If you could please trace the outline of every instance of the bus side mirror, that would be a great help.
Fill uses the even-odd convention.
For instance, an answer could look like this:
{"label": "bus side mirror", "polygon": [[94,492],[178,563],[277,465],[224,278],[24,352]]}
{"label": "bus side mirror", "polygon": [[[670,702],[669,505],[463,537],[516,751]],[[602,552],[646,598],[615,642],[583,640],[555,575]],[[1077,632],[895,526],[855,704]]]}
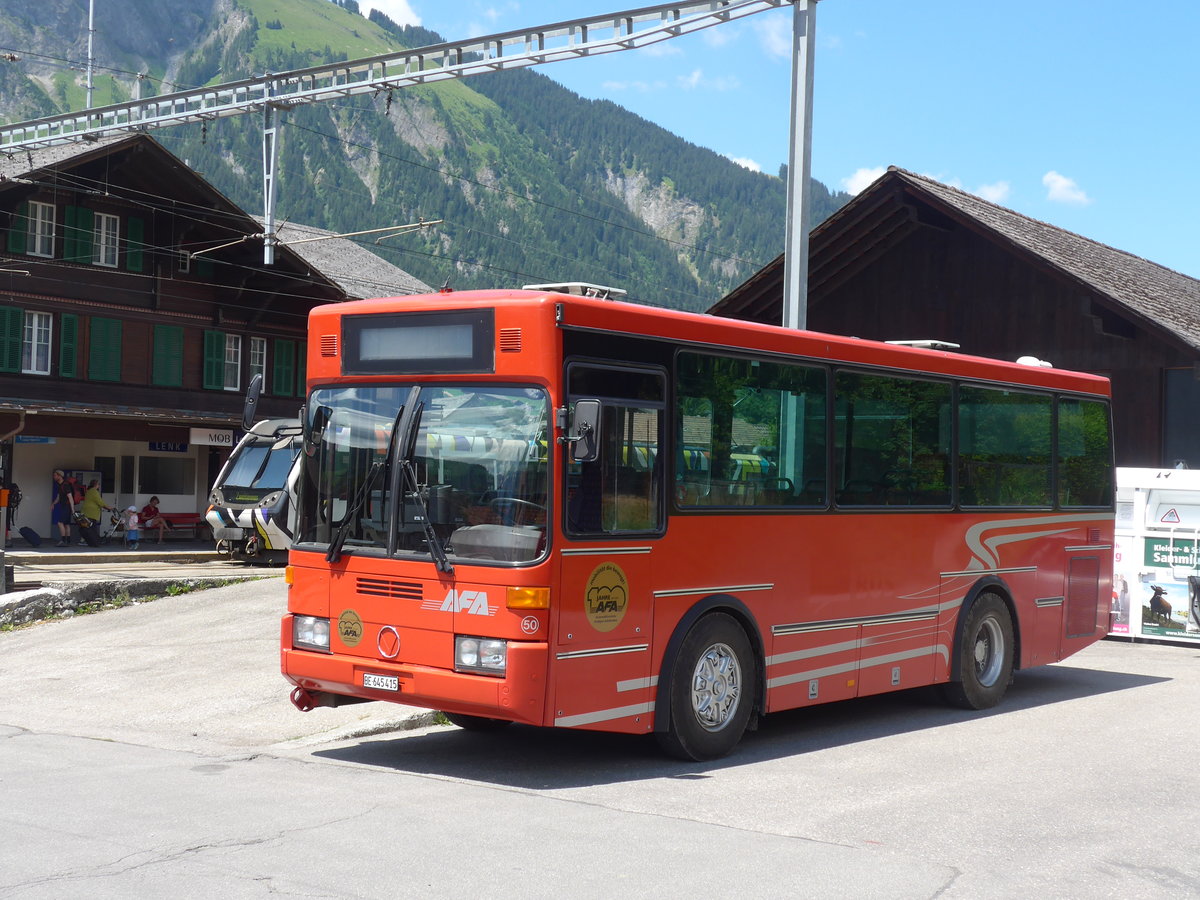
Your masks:
{"label": "bus side mirror", "polygon": [[253,427],[256,410],[262,387],[263,377],[261,373],[255,373],[250,380],[245,398],[242,416],[242,430],[249,432]]}
{"label": "bus side mirror", "polygon": [[303,444],[305,454],[311,458],[323,441],[324,434],[332,415],[332,409],[326,406],[319,406],[314,411],[310,423],[305,416]]}
{"label": "bus side mirror", "polygon": [[582,463],[597,460],[599,453],[599,436],[601,424],[601,403],[597,400],[579,400],[575,405],[571,426],[570,435],[567,439],[571,446],[571,457],[573,461]]}

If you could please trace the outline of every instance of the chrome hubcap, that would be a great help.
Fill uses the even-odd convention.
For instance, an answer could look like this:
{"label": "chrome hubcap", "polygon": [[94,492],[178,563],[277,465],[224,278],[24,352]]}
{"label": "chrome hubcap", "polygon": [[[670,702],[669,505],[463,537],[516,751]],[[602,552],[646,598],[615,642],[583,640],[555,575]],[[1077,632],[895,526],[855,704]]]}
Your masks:
{"label": "chrome hubcap", "polygon": [[976,677],[981,686],[990,687],[997,682],[1002,671],[1005,651],[1003,633],[995,619],[987,618],[981,623],[975,639],[974,648],[974,660]]}
{"label": "chrome hubcap", "polygon": [[725,643],[715,643],[706,650],[698,660],[693,674],[691,695],[693,711],[700,725],[708,731],[719,731],[729,723],[738,708],[742,689],[742,674],[740,665],[734,651]]}

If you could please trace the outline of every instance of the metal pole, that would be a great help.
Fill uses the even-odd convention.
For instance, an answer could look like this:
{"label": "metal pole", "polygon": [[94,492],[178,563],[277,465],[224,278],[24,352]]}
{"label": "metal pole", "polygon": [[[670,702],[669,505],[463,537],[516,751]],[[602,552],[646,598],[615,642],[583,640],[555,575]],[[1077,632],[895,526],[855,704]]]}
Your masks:
{"label": "metal pole", "polygon": [[783,309],[782,324],[786,327],[804,330],[807,326],[807,302],[810,213],[811,148],[813,84],[817,0],[794,0],[791,130],[791,143],[789,151]]}
{"label": "metal pole", "polygon": [[263,260],[265,265],[272,265],[274,261],[274,250],[276,241],[275,224],[276,173],[277,157],[277,127],[276,120],[277,112],[274,105],[268,101],[263,109],[264,120],[263,135],[264,215]]}
{"label": "metal pole", "polygon": [[87,93],[86,94],[86,107],[90,110],[93,106],[93,62],[94,10],[94,0],[89,0],[87,67],[86,82]]}

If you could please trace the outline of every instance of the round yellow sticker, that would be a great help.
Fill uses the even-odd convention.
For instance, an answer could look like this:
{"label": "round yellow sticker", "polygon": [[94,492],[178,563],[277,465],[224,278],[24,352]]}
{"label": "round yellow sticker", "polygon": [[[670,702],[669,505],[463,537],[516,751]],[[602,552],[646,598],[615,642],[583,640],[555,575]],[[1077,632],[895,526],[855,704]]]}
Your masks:
{"label": "round yellow sticker", "polygon": [[594,629],[601,632],[608,632],[616,628],[622,620],[626,612],[628,604],[628,580],[620,567],[612,563],[603,563],[594,570],[588,580],[585,601],[585,609],[588,620]]}
{"label": "round yellow sticker", "polygon": [[345,646],[354,647],[359,644],[363,636],[363,624],[359,615],[353,609],[346,609],[340,615],[337,622],[337,629],[340,640]]}

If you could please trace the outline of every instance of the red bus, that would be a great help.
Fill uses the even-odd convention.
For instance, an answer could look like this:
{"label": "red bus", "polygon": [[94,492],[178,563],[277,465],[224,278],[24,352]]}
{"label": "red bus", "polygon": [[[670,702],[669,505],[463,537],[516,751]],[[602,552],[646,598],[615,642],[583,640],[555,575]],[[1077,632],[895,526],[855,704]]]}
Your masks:
{"label": "red bus", "polygon": [[565,285],[538,290],[491,290],[351,302],[314,309],[310,317],[304,465],[281,637],[282,669],[299,709],[378,699],[440,710],[459,726],[483,730],[511,723],[656,735],[665,750],[684,759],[726,755],[763,713],[933,684],[954,704],[978,710],[998,703],[1017,669],[1059,661],[1103,637],[1108,629],[1114,519],[1109,384],[1102,377],[629,304]]}

